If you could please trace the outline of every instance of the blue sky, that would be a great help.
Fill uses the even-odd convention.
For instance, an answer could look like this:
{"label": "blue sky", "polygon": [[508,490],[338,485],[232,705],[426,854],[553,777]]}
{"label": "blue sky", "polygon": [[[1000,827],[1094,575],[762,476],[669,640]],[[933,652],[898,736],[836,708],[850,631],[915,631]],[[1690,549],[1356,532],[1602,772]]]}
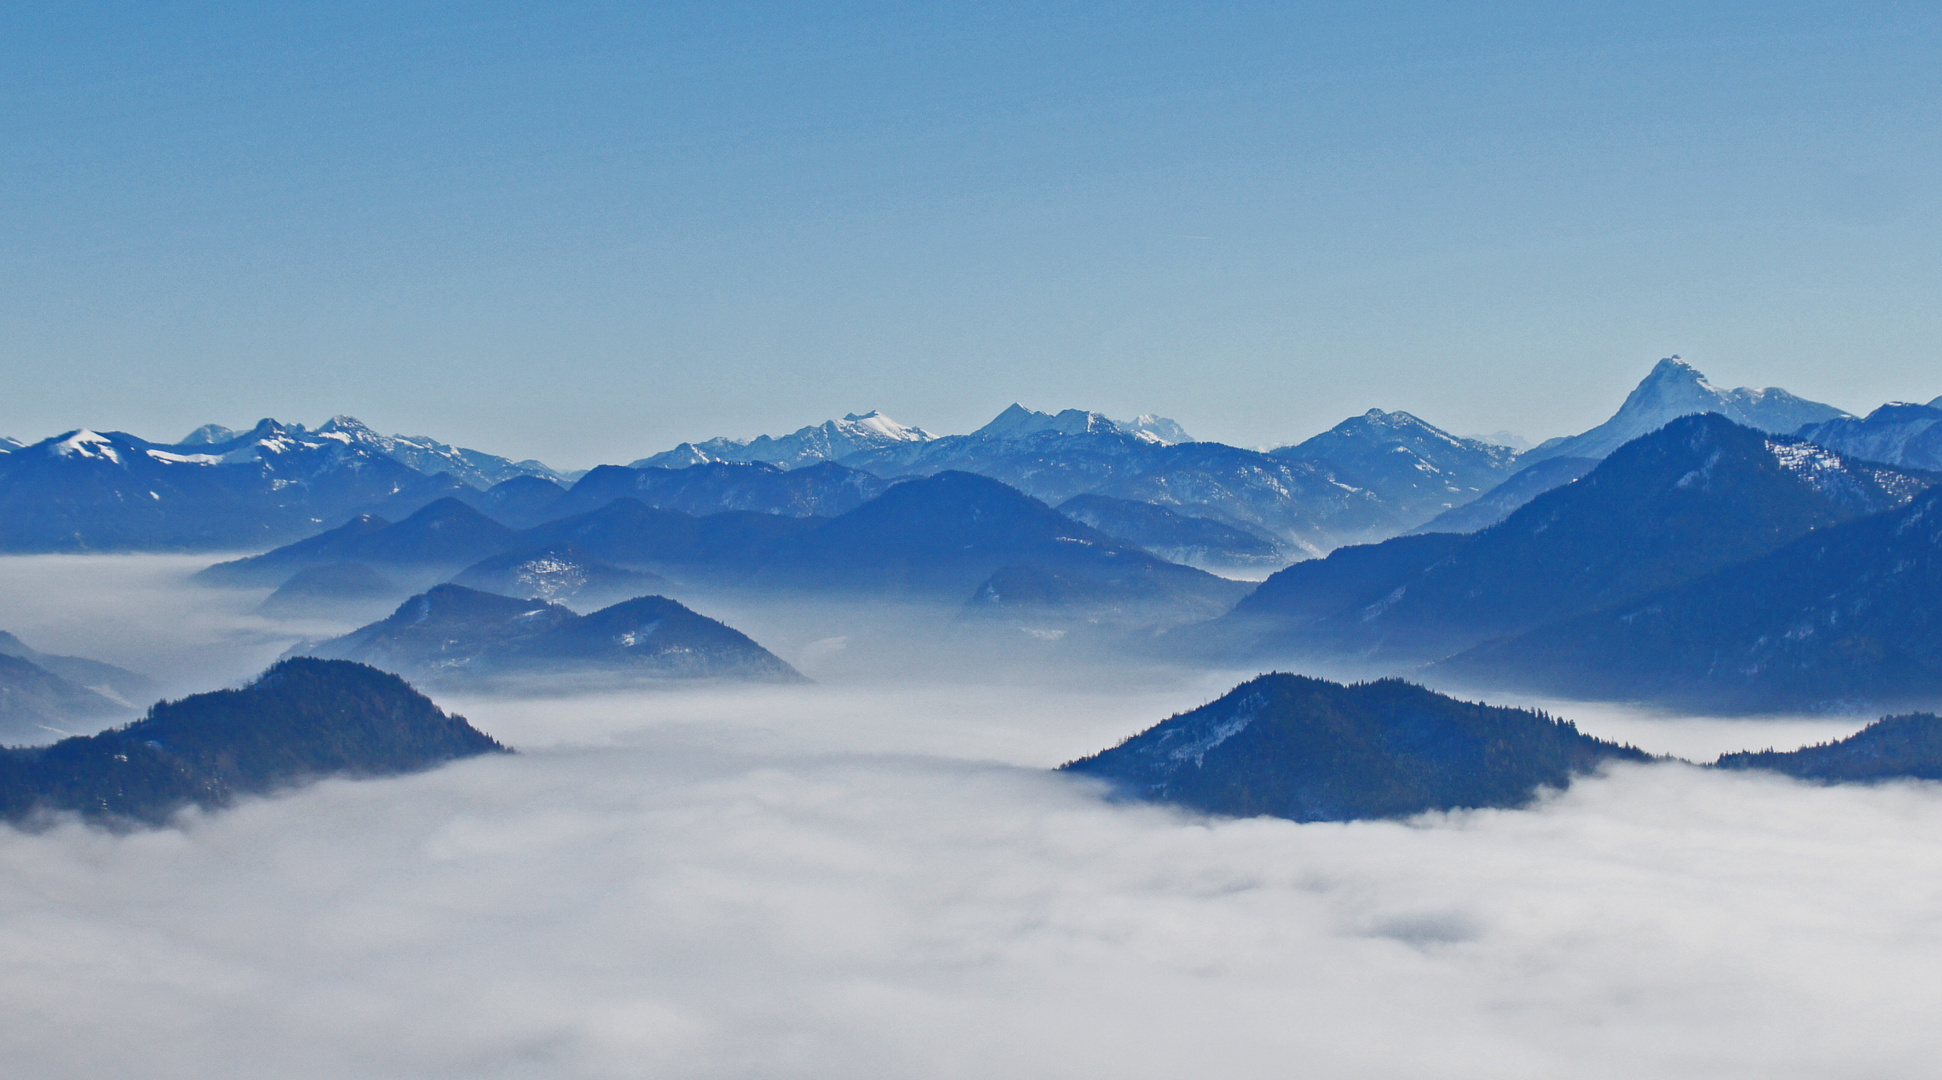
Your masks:
{"label": "blue sky", "polygon": [[972,428],[1007,404],[1169,414],[1200,436],[1253,445],[1295,440],[1372,406],[1407,409],[1459,432],[1512,428],[1534,439],[1590,427],[1659,356],[1679,352],[1724,385],[1775,384],[1852,409],[1942,394],[1937,317],[1942,11],[1933,5],[825,5],[150,4],[9,5],[0,51],[1,433],[32,438],[82,424],[171,438],[206,420],[239,425],[266,414],[313,423],[333,413],[570,467],[632,458],[688,438],[782,430],[868,407],[944,432]]}

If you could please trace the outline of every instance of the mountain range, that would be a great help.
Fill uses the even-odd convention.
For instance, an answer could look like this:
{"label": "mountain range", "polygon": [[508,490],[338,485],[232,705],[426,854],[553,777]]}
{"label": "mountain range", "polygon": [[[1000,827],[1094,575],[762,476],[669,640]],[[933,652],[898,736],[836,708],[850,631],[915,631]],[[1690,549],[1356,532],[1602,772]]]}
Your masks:
{"label": "mountain range", "polygon": [[[507,586],[523,562],[546,550],[572,552],[573,575],[658,574],[683,582],[817,592],[892,593],[961,603],[997,573],[1019,566],[1055,575],[1070,596],[1084,590],[1088,618],[1110,612],[1168,622],[1209,617],[1228,607],[1248,586],[1169,561],[1096,530],[990,478],[954,471],[897,483],[869,501],[831,519],[735,511],[699,515],[654,508],[630,497],[615,498],[599,508],[515,531],[455,499],[441,499],[396,524],[365,515],[332,530],[260,555],[211,566],[198,576],[210,584],[250,586],[288,584],[299,571],[329,564],[360,566],[407,587],[445,580]],[[981,613],[1008,612],[1016,592],[984,590]]]}
{"label": "mountain range", "polygon": [[[516,529],[599,507],[620,496],[701,516],[730,509],[827,518],[855,509],[902,479],[958,470],[991,477],[1056,506],[1083,494],[1146,504],[1267,538],[1289,560],[1421,529],[1472,531],[1502,518],[1528,498],[1583,473],[1583,461],[1549,465],[1569,457],[1595,461],[1623,442],[1685,414],[1710,410],[1772,433],[1819,423],[1827,440],[1862,438],[1883,446],[1888,413],[1862,421],[1778,390],[1718,390],[1676,357],[1660,363],[1607,423],[1570,440],[1554,440],[1522,455],[1497,441],[1457,438],[1408,413],[1371,410],[1303,442],[1266,452],[1191,440],[1176,422],[1149,414],[1124,422],[1075,408],[1048,414],[1013,405],[973,433],[941,437],[873,413],[853,414],[778,437],[708,440],[634,462],[567,476],[534,461],[516,461],[418,436],[382,436],[350,417],[336,417],[315,429],[265,419],[246,433],[207,424],[178,444],[153,444],[125,434],[77,431],[0,454],[0,551],[262,549],[342,524],[360,513],[397,521],[440,499],[455,498]],[[1925,451],[1916,420],[1901,417],[1911,457],[1888,462],[1916,465]],[[1869,427],[1862,436],[1836,426],[1847,421]]]}
{"label": "mountain range", "polygon": [[1825,527],[1901,506],[1936,482],[1937,476],[1847,458],[1803,440],[1768,435],[1714,414],[1684,417],[1623,446],[1576,482],[1539,495],[1496,525],[1470,535],[1434,534],[1398,538],[1372,547],[1353,547],[1278,571],[1213,627],[1207,639],[1245,655],[1346,656],[1418,663],[1450,655],[1489,639],[1522,633],[1544,624],[1627,602],[1759,556]]}

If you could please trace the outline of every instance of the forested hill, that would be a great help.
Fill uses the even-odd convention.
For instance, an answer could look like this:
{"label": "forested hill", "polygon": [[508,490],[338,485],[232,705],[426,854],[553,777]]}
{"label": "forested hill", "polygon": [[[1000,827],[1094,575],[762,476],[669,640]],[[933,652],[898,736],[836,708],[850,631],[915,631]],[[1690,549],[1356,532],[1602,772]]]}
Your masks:
{"label": "forested hill", "polygon": [[423,770],[456,759],[507,750],[461,717],[447,714],[399,677],[350,661],[297,658],[278,663],[248,686],[158,703],[138,722],[99,734],[67,739],[47,747],[0,750],[0,816],[17,822],[48,811],[74,811],[94,820],[159,823],[183,806],[221,807],[241,795],[270,792],[328,776],[376,777]]}

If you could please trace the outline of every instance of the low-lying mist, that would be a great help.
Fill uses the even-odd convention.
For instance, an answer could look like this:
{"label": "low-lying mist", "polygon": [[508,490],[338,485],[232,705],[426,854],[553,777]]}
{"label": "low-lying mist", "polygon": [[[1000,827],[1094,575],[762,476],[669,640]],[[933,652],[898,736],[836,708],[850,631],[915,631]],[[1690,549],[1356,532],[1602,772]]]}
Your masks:
{"label": "low-lying mist", "polygon": [[[1672,764],[1616,768],[1524,811],[1476,811],[1349,825],[1210,819],[1104,800],[1093,786],[1047,769],[1205,701],[1252,672],[1195,673],[1090,660],[1063,668],[1058,653],[969,648],[909,608],[842,612],[676,597],[745,630],[820,681],[806,687],[716,685],[551,697],[438,697],[520,751],[396,780],[334,782],[123,836],[70,823],[39,834],[0,829],[0,1048],[12,1072],[39,1077],[1182,1077],[1923,1077],[1942,1048],[1932,1016],[1942,1001],[1942,791],[1927,783],[1831,788]],[[94,656],[208,689],[258,671],[300,632],[251,612],[261,595],[198,588],[181,580],[208,559],[0,560],[7,628],[41,649]],[[1861,721],[1735,721],[1559,707],[1593,733],[1694,756],[1843,735]]]}

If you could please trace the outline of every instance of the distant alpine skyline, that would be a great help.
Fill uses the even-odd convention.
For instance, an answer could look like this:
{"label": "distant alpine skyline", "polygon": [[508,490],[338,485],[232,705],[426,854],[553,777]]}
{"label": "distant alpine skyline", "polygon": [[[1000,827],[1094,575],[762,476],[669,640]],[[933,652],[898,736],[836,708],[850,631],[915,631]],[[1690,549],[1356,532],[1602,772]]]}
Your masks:
{"label": "distant alpine skyline", "polygon": [[1937,158],[1942,10],[1908,5],[1385,6],[985,5],[972,10],[810,8],[356,5],[298,8],[161,2],[114,10],[65,4],[13,11],[0,51],[9,169],[1,170],[0,351],[7,379],[0,433],[29,440],[81,425],[173,439],[201,424],[355,415],[372,425],[576,469],[716,436],[772,435],[871,408],[934,432],[969,432],[1008,405],[1171,416],[1196,436],[1249,447],[1298,441],[1371,407],[1408,411],[1458,434],[1512,431],[1533,442],[1593,427],[1660,357],[1681,353],[1721,386],[1776,386],[1853,411],[1939,395]]}

